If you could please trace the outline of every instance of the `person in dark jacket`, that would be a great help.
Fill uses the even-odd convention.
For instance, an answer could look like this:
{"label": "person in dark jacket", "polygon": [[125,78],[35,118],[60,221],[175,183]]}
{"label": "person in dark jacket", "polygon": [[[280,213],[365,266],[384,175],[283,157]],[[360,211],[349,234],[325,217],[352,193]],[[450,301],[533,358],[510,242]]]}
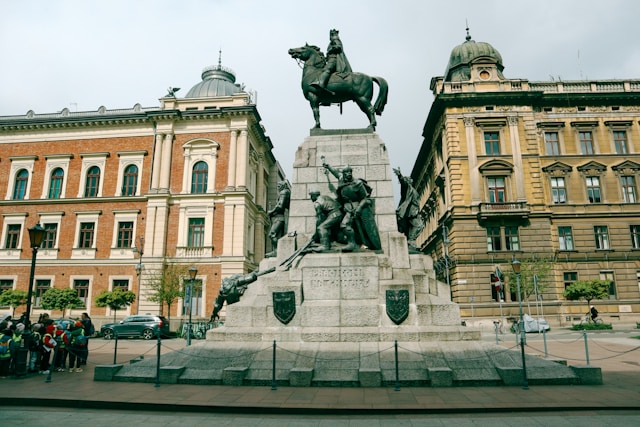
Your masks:
{"label": "person in dark jacket", "polygon": [[3,332],[0,338],[0,378],[6,378],[9,376],[11,360],[13,355],[15,351],[15,347],[13,343],[13,334],[12,329],[6,328]]}

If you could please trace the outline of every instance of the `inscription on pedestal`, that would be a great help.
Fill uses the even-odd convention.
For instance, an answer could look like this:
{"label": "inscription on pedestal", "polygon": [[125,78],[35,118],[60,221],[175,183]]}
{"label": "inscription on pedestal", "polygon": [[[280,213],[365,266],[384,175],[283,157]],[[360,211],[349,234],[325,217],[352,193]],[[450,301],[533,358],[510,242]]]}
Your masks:
{"label": "inscription on pedestal", "polygon": [[312,300],[317,299],[321,300],[346,299],[366,299],[377,298],[378,294],[378,271],[377,267],[367,267],[350,266],[348,267],[312,267],[304,268],[303,273],[303,284],[305,297]]}

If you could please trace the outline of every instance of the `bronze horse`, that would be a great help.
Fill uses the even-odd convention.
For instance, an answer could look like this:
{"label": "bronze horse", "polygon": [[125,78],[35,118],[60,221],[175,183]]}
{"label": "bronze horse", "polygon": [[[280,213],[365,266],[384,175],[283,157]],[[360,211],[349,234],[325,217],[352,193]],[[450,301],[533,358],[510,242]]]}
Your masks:
{"label": "bronze horse", "polygon": [[[319,106],[334,103],[341,103],[349,100],[354,101],[367,116],[371,127],[374,131],[377,124],[375,115],[381,115],[387,102],[388,88],[386,80],[380,77],[375,77],[356,72],[350,73],[343,77],[339,75],[332,74],[325,90],[311,84],[317,80],[323,70],[326,60],[323,54],[317,46],[306,44],[302,47],[292,48],[287,51],[291,57],[304,63],[301,86],[304,95],[311,105],[315,121],[315,128],[320,128],[320,121]],[[379,86],[379,93],[375,105],[371,105],[373,94],[373,81]]]}

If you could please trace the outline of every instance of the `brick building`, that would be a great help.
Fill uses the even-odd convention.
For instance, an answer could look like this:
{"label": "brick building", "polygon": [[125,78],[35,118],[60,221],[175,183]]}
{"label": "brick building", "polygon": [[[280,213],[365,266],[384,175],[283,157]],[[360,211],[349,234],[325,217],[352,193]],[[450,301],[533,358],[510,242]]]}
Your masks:
{"label": "brick building", "polygon": [[526,302],[534,315],[541,310],[547,319],[562,324],[573,321],[586,311],[585,302],[567,302],[562,295],[566,285],[581,279],[604,279],[610,281],[610,300],[594,302],[606,320],[638,320],[640,311],[640,208],[637,184],[640,177],[640,80],[566,81],[531,82],[525,79],[505,79],[501,54],[488,43],[476,42],[467,34],[466,41],[453,49],[444,76],[432,78],[431,87],[435,98],[423,129],[424,140],[412,172],[412,177],[421,196],[428,223],[419,240],[423,251],[433,256],[439,278],[450,283],[453,300],[460,303],[463,316],[493,318],[516,315],[518,311],[516,284],[505,279],[514,259],[524,262],[550,261],[551,270],[540,287],[539,295]]}
{"label": "brick building", "polygon": [[[276,182],[286,179],[272,152],[272,144],[264,129],[253,96],[236,83],[234,72],[218,64],[203,70],[202,79],[181,98],[171,88],[157,107],[108,110],[101,106],[97,111],[72,112],[67,109],[51,114],[37,114],[30,110],[26,115],[0,117],[0,288],[27,290],[32,256],[27,229],[39,222],[46,230],[45,241],[37,253],[32,320],[41,312],[40,297],[49,287],[76,289],[85,306],[71,311],[73,318],[86,310],[95,319],[113,316],[109,309],[96,307],[93,299],[102,291],[119,287],[137,293],[137,301],[120,315],[139,313],[167,313],[167,308],[148,301],[149,285],[167,265],[177,265],[186,270],[193,265],[198,269],[192,314],[195,319],[209,317],[222,277],[254,269],[270,248],[267,211],[277,198]],[[171,308],[171,317],[184,316],[187,305],[180,299]]]}

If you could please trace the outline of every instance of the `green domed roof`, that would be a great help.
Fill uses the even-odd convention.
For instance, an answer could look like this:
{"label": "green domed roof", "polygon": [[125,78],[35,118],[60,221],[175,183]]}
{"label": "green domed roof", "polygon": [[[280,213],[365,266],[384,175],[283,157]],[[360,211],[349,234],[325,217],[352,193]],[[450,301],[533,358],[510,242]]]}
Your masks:
{"label": "green domed roof", "polygon": [[453,48],[444,76],[444,81],[465,81],[470,80],[470,67],[472,63],[479,62],[483,62],[496,64],[501,78],[504,78],[501,73],[504,68],[501,55],[491,44],[483,42],[477,42],[472,40],[467,28],[467,34],[465,42]]}

